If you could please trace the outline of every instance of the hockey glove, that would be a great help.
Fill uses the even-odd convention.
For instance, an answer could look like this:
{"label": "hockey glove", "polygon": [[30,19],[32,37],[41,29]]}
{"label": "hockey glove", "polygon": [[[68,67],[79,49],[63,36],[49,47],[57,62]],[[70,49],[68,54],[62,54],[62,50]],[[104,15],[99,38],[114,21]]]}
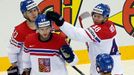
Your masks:
{"label": "hockey glove", "polygon": [[48,11],[46,14],[46,18],[49,20],[51,20],[55,22],[57,26],[62,26],[65,20],[64,19],[61,15],[57,13],[52,11]]}
{"label": "hockey glove", "polygon": [[29,68],[25,68],[22,74],[23,75],[30,75],[31,69]]}
{"label": "hockey glove", "polygon": [[70,45],[63,45],[61,49],[60,48],[60,52],[62,56],[66,61],[66,62],[71,63],[74,59],[75,56],[72,50],[73,49],[68,46]]}
{"label": "hockey glove", "polygon": [[8,75],[19,75],[19,71],[17,65],[16,67],[10,66],[7,71]]}

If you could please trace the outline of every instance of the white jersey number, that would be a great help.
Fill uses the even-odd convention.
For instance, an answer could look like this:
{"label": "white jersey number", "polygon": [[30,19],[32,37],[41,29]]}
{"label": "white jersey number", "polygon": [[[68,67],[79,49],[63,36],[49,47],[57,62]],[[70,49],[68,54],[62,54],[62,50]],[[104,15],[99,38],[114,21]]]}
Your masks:
{"label": "white jersey number", "polygon": [[95,31],[95,32],[99,32],[101,29],[102,28],[97,25],[96,25],[92,27]]}

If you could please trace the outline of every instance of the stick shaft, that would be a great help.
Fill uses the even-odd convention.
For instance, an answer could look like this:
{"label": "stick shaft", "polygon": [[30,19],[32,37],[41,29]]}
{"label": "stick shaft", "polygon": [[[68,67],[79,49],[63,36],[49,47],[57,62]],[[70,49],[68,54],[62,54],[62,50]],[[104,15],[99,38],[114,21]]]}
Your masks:
{"label": "stick shaft", "polygon": [[71,66],[79,73],[81,74],[79,75],[86,75],[84,73],[75,66]]}

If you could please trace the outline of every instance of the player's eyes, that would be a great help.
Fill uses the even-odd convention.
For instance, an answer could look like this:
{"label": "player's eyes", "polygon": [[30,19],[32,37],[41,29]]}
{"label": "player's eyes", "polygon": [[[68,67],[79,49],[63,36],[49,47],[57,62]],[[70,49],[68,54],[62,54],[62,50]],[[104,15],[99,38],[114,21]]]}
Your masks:
{"label": "player's eyes", "polygon": [[34,8],[35,9],[28,10],[28,13],[36,12],[38,10]]}

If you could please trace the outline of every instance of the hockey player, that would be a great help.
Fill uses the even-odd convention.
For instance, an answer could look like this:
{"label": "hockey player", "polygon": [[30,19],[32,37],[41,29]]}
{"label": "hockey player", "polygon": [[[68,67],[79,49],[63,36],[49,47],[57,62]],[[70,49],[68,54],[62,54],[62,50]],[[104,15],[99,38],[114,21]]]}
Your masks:
{"label": "hockey player", "polygon": [[99,73],[102,75],[113,75],[111,73],[114,65],[112,64],[114,63],[113,59],[109,54],[103,53],[98,55],[97,54],[96,61],[96,69],[98,72]]}
{"label": "hockey player", "polygon": [[25,38],[28,34],[35,33],[35,31],[36,27],[34,21],[35,23],[35,20],[39,13],[39,10],[36,4],[33,0],[24,0],[22,1],[21,1],[20,5],[20,9],[23,15],[26,20],[27,21],[25,21],[17,26],[15,28],[11,38],[8,51],[9,51],[8,53],[11,64],[11,66],[8,70],[8,74],[11,75],[18,75],[18,70],[19,68],[19,73],[20,75],[23,71],[22,70],[22,61],[21,57],[22,51],[21,51],[23,44],[23,43],[25,39]]}
{"label": "hockey player", "polygon": [[[52,28],[51,23],[49,20],[47,20],[45,15],[43,14],[42,14],[38,16],[35,22],[36,24],[37,29],[37,33],[34,33],[27,36],[24,43],[24,52],[22,56],[23,58],[23,65],[24,71],[23,75],[27,74],[30,75],[68,75],[66,68],[65,61],[72,65],[76,64],[78,59],[77,58],[74,54],[72,50],[67,44],[64,37],[58,34],[54,33],[51,32]],[[31,68],[31,73],[30,71]],[[32,74],[29,74],[30,73]]]}
{"label": "hockey player", "polygon": [[116,42],[115,38],[116,34],[116,29],[113,22],[109,21],[108,18],[110,13],[110,9],[108,5],[100,3],[96,6],[95,7],[92,12],[92,17],[94,24],[88,28],[86,29],[79,28],[73,27],[74,26],[64,20],[61,15],[60,15],[55,12],[47,12],[46,16],[47,16],[48,19],[55,21],[55,22],[66,35],[73,40],[76,40],[84,42],[88,42],[90,61],[91,59],[91,64],[90,71],[91,75],[99,75],[97,71],[96,70],[95,60],[97,55],[101,53],[107,53],[111,55],[113,57],[114,61],[114,65],[112,73],[112,75],[121,75],[123,74],[121,65],[120,64],[121,62],[120,55]]}

